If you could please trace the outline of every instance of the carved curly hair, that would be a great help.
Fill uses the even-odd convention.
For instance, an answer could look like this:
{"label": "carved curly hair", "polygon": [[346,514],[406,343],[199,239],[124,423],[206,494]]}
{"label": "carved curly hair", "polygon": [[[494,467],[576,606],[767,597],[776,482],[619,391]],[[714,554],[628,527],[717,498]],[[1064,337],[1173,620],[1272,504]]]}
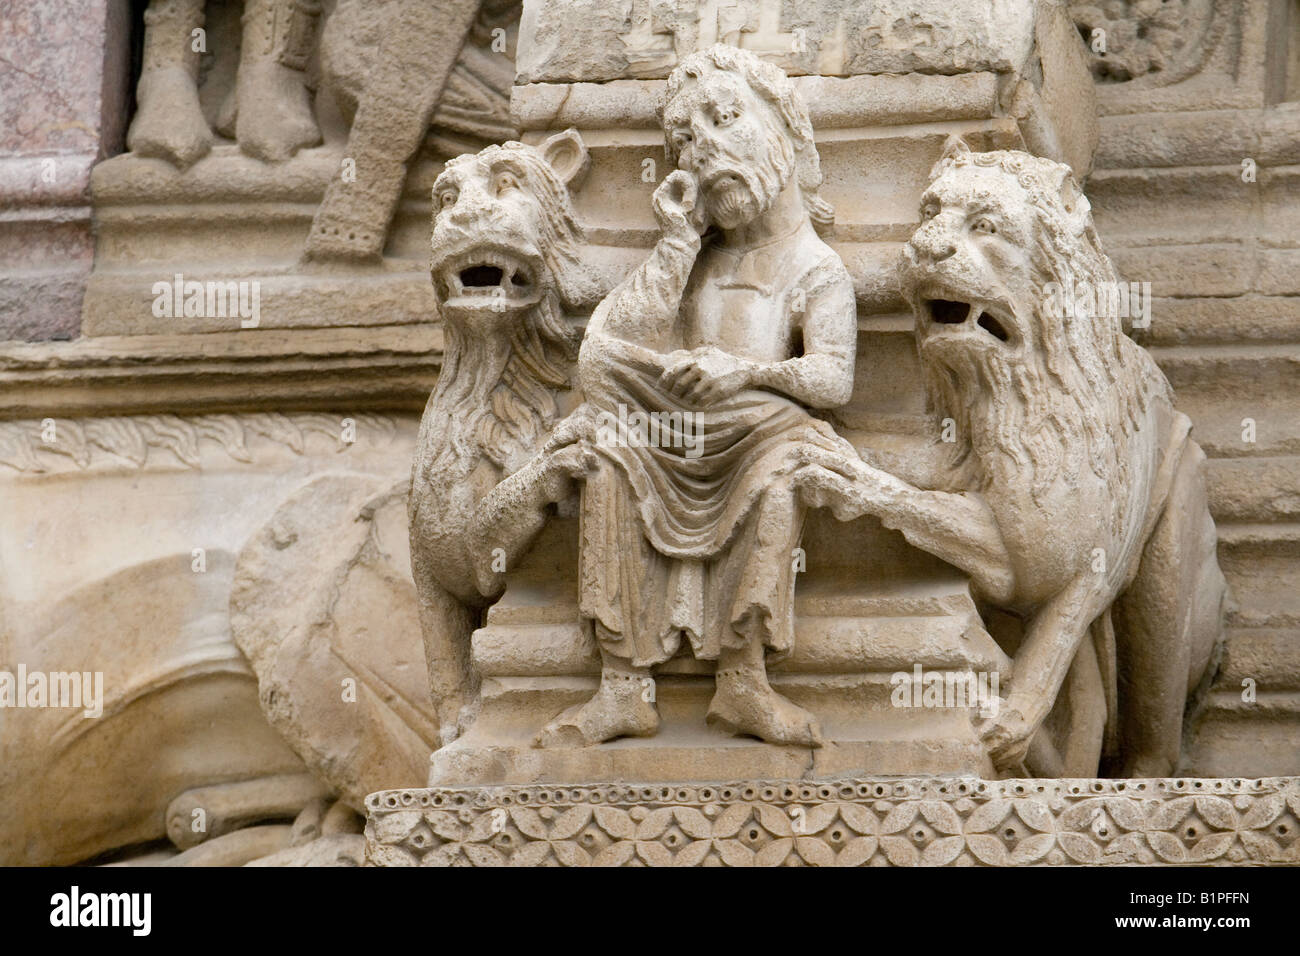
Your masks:
{"label": "carved curly hair", "polygon": [[[723,44],[716,45],[685,57],[668,77],[665,94],[658,111],[661,121],[666,107],[681,91],[688,81],[698,79],[711,69],[734,73],[740,76],[780,117],[794,142],[797,176],[805,207],[818,234],[825,236],[832,231],[834,220],[834,209],[818,194],[823,178],[808,110],[787,74],[778,67],[762,60],[749,51]],[[665,153],[671,167],[676,167],[679,155],[669,139],[665,141]]]}

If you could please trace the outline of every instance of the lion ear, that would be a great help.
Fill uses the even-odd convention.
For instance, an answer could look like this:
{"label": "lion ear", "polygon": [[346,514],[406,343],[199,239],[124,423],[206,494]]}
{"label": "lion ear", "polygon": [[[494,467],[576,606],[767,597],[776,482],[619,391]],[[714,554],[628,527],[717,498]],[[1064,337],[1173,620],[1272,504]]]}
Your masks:
{"label": "lion ear", "polygon": [[972,152],[968,144],[958,134],[950,134],[946,141],[941,155],[930,170],[929,178],[932,182],[940,175],[950,163],[957,162],[969,158]]}
{"label": "lion ear", "polygon": [[539,147],[542,156],[562,181],[571,186],[576,185],[588,168],[590,160],[588,150],[576,129],[569,128],[548,138]]}
{"label": "lion ear", "polygon": [[957,134],[950,134],[945,143],[940,161],[966,159],[972,154],[972,150],[963,138]]}
{"label": "lion ear", "polygon": [[1061,204],[1065,212],[1072,233],[1077,236],[1081,236],[1087,231],[1091,210],[1090,203],[1068,166],[1057,164],[1058,179],[1056,187]]}

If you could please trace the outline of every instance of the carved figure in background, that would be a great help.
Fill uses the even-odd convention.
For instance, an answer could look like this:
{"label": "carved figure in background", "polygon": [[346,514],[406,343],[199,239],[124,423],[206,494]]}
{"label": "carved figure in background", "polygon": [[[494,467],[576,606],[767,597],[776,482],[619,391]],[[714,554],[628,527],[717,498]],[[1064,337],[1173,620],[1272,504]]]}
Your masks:
{"label": "carved figure in background", "polygon": [[[1053,288],[1113,286],[1117,274],[1100,247],[1088,202],[1066,166],[1016,151],[973,154],[960,140],[951,142],[922,199],[922,224],[905,247],[900,277],[915,313],[917,341],[932,410],[955,421],[956,437],[948,470],[934,480],[937,490],[921,490],[862,463],[841,471],[843,460],[822,456],[825,467],[804,473],[809,488],[820,485],[840,518],[867,512],[970,575],[980,598],[1024,617],[1024,630],[1005,703],[981,730],[999,769],[1050,777],[1096,771],[1064,767],[1035,735],[1052,709],[1063,681],[1091,633],[1107,694],[1105,752],[1122,776],[1165,776],[1175,771],[1186,699],[1208,671],[1221,633],[1225,583],[1216,560],[1214,526],[1208,510],[1202,451],[1189,437],[1190,421],[1173,407],[1170,385],[1149,354],[1125,335],[1119,315],[1052,308]],[[1100,720],[1093,754],[1103,750]]]}
{"label": "carved figure in background", "polygon": [[[271,162],[286,160],[301,148],[320,143],[321,135],[313,114],[306,67],[315,47],[321,0],[245,0],[240,60],[235,84],[224,101],[216,125],[221,133],[237,140],[242,150],[254,157]],[[185,169],[209,152],[214,138],[200,106],[197,85],[200,57],[204,47],[196,35],[205,23],[205,0],[152,0],[145,14],[144,64],[137,90],[139,108],[127,135],[127,148],[141,155],[161,158]]]}
{"label": "carved figure in background", "polygon": [[355,178],[332,177],[313,222],[305,250],[307,259],[375,260],[381,256],[410,162],[424,143],[438,156],[453,156],[517,136],[509,112],[509,93],[514,74],[514,29],[519,17],[519,0],[340,0],[325,26],[321,55],[323,80],[350,126],[345,155],[355,161]]}
{"label": "carved figure in background", "polygon": [[[580,612],[601,650],[602,678],[594,698],[559,715],[537,737],[543,746],[589,745],[622,736],[648,736],[658,729],[651,669],[676,654],[684,635],[698,659],[716,660],[716,690],[707,716],[711,725],[778,744],[821,746],[821,731],[814,716],[777,693],[767,680],[765,655],[787,653],[793,645],[794,552],[801,539],[803,508],[789,479],[803,448],[858,458],[852,448],[806,409],[841,406],[852,391],[856,333],[855,303],[848,271],[816,233],[831,223],[831,210],[817,195],[821,174],[807,111],[783,71],[748,52],[720,45],[686,58],[669,78],[662,117],[669,162],[676,167],[654,194],[654,209],[663,235],[647,260],[599,305],[588,327],[578,363],[584,397],[600,418],[625,410],[665,424],[656,448],[638,442],[596,441],[599,463],[586,478],[583,495],[579,582]],[[702,449],[688,439],[691,432],[704,435]]]}
{"label": "carved figure in background", "polygon": [[587,151],[575,132],[558,133],[537,148],[512,142],[451,160],[435,183],[432,277],[446,337],[443,367],[421,422],[409,499],[411,554],[432,687],[444,744],[456,738],[472,714],[478,680],[470,668],[469,641],[481,609],[501,594],[504,575],[542,527],[549,506],[574,496],[573,478],[589,468],[591,452],[573,440],[556,440],[541,450],[560,412],[560,395],[567,389],[579,342],[564,314],[576,304],[596,296],[580,257],[581,232],[573,213],[567,187],[587,166]]}

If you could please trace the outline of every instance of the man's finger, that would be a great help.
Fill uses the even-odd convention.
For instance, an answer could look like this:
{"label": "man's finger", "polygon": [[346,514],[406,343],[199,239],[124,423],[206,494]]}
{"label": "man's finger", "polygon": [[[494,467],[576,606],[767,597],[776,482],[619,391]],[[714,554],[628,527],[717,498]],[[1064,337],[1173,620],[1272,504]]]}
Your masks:
{"label": "man's finger", "polygon": [[686,396],[688,400],[697,405],[704,404],[711,401],[710,395],[717,385],[717,381],[710,376],[700,371],[690,384]]}
{"label": "man's finger", "polygon": [[701,370],[695,367],[690,367],[683,370],[671,389],[680,396],[689,398],[699,384],[703,374]]}
{"label": "man's finger", "polygon": [[809,464],[818,465],[847,479],[853,480],[859,476],[855,463],[843,456],[813,445],[801,445],[799,453],[802,460]]}
{"label": "man's finger", "polygon": [[682,375],[693,367],[693,360],[689,357],[683,357],[677,360],[664,371],[659,380],[660,387],[670,391],[675,390],[678,380]]}
{"label": "man's finger", "polygon": [[716,387],[706,386],[703,390],[698,392],[691,400],[698,407],[707,407],[715,405],[721,401],[721,393]]}

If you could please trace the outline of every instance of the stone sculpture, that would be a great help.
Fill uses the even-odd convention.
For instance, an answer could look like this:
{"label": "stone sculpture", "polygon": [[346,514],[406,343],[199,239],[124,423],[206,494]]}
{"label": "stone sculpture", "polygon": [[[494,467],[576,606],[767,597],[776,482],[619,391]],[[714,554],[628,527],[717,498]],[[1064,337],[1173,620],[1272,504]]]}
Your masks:
{"label": "stone sculpture", "polygon": [[430,132],[431,123],[443,131],[435,135],[435,152],[450,156],[508,138],[500,133],[510,126],[507,105],[512,60],[489,39],[493,30],[501,40],[518,13],[518,0],[342,0],[329,19],[321,41],[323,79],[349,126],[346,155],[356,163],[356,179],[332,178],[312,223],[305,252],[308,259],[372,260],[381,256],[409,164]]}
{"label": "stone sculpture", "polygon": [[[561,714],[538,735],[540,745],[594,744],[620,736],[649,736],[658,729],[651,669],[674,655],[684,634],[698,659],[717,660],[716,691],[708,714],[710,724],[777,743],[820,746],[817,719],[770,688],[764,654],[788,652],[793,644],[794,550],[799,546],[803,509],[788,479],[806,446],[857,456],[806,408],[843,405],[852,390],[856,329],[851,281],[841,261],[816,235],[831,219],[830,209],[816,194],[822,178],[806,108],[781,70],[744,51],[719,45],[685,59],[669,78],[662,117],[669,159],[677,167],[655,192],[655,212],[663,235],[647,261],[600,303],[588,328],[578,365],[584,396],[597,418],[627,412],[667,424],[658,447],[616,440],[595,442],[600,461],[585,478],[579,569],[581,617],[594,632],[603,659],[600,687],[592,699]],[[702,426],[703,448],[684,440],[697,415]]]}
{"label": "stone sculpture", "polygon": [[[242,150],[253,157],[272,162],[286,160],[301,148],[319,143],[321,135],[313,114],[306,67],[315,47],[321,0],[245,0],[238,75],[221,108],[216,125],[219,131],[237,140]],[[162,158],[184,169],[211,151],[213,137],[200,105],[197,85],[201,53],[206,50],[206,41],[200,42],[205,19],[205,0],[152,0],[145,14],[146,27],[143,71],[138,86],[139,110],[128,133],[127,147],[141,155]]]}
{"label": "stone sculpture", "polygon": [[922,202],[922,223],[905,247],[900,277],[916,318],[916,335],[930,403],[938,416],[951,416],[956,430],[949,467],[926,491],[862,463],[841,471],[842,459],[827,458],[806,475],[840,514],[869,512],[922,548],[965,570],[986,602],[1024,615],[1025,625],[1004,706],[981,730],[997,766],[1005,772],[1026,766],[1035,776],[1060,776],[1056,755],[1030,745],[1090,634],[1108,697],[1108,756],[1120,758],[1112,770],[1125,777],[1170,775],[1178,759],[1185,702],[1207,671],[1222,630],[1225,583],[1216,560],[1214,526],[1208,510],[1201,449],[1189,438],[1190,420],[1173,408],[1171,387],[1148,353],[1126,336],[1118,313],[1062,308],[1069,290],[1114,288],[1117,274],[1100,246],[1087,201],[1066,166],[1016,151],[974,153],[955,140],[935,168]]}
{"label": "stone sculpture", "polygon": [[469,639],[480,609],[500,594],[505,582],[502,573],[541,529],[548,506],[573,497],[572,477],[584,473],[592,453],[573,440],[545,443],[561,410],[561,393],[567,389],[578,342],[565,313],[594,294],[580,257],[581,232],[570,205],[568,186],[587,166],[587,150],[576,133],[558,133],[536,148],[513,142],[449,161],[434,187],[435,209],[431,271],[446,336],[444,365],[421,422],[409,500],[412,568],[417,588],[431,684],[445,744],[463,730],[478,682],[469,665]]}
{"label": "stone sculpture", "polygon": [[[29,864],[728,865],[1218,865],[1300,863],[1300,622],[1297,206],[1290,144],[1300,135],[1300,22],[1288,4],[1195,0],[872,0],[97,0],[77,5],[36,0],[0,12],[0,187],[12,241],[0,242],[5,530],[0,545],[0,862]],[[1130,343],[1115,272],[1152,288]],[[800,207],[773,241],[739,255],[761,229]],[[808,371],[801,391],[754,364]],[[428,200],[439,206],[431,283]],[[158,308],[161,281],[187,308]]]}

